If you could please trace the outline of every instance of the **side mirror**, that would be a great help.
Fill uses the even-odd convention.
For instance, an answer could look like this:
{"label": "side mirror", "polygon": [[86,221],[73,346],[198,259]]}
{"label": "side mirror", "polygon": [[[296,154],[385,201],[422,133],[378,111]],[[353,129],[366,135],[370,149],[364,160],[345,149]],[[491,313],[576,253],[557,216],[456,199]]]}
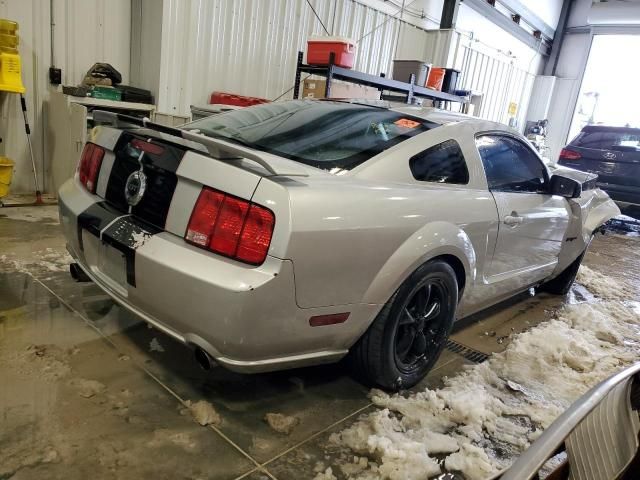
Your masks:
{"label": "side mirror", "polygon": [[582,190],[582,184],[575,180],[559,175],[553,175],[550,180],[548,190],[550,194],[562,196],[568,198],[575,198],[580,197]]}

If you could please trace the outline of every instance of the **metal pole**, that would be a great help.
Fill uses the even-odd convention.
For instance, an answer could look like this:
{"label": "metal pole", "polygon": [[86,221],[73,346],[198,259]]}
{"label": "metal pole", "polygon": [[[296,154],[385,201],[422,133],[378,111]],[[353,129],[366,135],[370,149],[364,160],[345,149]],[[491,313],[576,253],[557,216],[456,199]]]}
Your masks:
{"label": "metal pole", "polygon": [[332,21],[331,26],[331,35],[334,35],[335,22],[337,6],[337,1],[339,0],[334,0],[334,5]]}
{"label": "metal pole", "polygon": [[397,53],[399,45],[399,41],[400,33],[401,30],[403,25],[402,23],[403,15],[405,7],[405,0],[403,0],[400,12],[397,35],[396,36],[396,43],[394,53],[394,61],[397,57]]}
{"label": "metal pole", "polygon": [[23,94],[20,94],[20,100],[24,119],[25,129],[33,171],[35,188],[36,198],[36,204],[42,204],[42,197],[41,192],[39,188],[36,167],[32,144],[31,139],[31,135],[30,127],[28,121],[26,102]]}
{"label": "metal pole", "polygon": [[55,26],[54,15],[54,0],[50,0],[49,4],[50,20],[50,66],[53,67],[55,66],[54,47],[54,30]]}

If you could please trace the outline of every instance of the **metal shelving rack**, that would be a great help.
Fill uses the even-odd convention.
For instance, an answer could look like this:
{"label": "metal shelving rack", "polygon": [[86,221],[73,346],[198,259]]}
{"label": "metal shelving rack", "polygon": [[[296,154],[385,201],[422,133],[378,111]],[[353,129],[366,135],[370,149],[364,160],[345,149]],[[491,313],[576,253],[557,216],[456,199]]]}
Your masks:
{"label": "metal shelving rack", "polygon": [[326,77],[325,98],[329,98],[331,91],[331,82],[335,79],[376,88],[382,91],[389,91],[403,94],[405,103],[412,104],[414,97],[425,98],[437,101],[452,102],[463,104],[468,103],[468,98],[454,95],[422,87],[414,84],[415,77],[412,73],[408,83],[386,78],[383,73],[379,76],[369,74],[340,67],[334,64],[334,53],[330,54],[329,66],[315,66],[303,64],[303,52],[298,52],[293,98],[298,99],[300,95],[301,74],[306,73]]}

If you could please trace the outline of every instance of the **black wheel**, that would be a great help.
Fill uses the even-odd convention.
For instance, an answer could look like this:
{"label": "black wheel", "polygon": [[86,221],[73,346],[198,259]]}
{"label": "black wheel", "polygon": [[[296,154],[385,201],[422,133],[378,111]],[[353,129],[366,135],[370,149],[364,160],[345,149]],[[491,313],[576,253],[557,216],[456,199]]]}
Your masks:
{"label": "black wheel", "polygon": [[564,271],[551,280],[544,283],[540,286],[540,290],[556,295],[566,295],[571,288],[575,280],[578,271],[586,251],[586,249],[576,260],[566,267]]}
{"label": "black wheel", "polygon": [[436,362],[444,346],[453,325],[458,297],[458,288],[455,273],[450,265],[443,261],[433,261],[424,265],[414,272],[401,286],[381,311],[369,328],[352,349],[350,354],[355,374],[370,384],[393,390],[410,387],[421,381]]}

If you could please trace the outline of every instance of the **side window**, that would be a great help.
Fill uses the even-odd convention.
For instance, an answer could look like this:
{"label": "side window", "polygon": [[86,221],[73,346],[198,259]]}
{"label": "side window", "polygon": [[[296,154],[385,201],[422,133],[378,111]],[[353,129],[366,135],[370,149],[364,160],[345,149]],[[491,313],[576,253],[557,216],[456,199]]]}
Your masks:
{"label": "side window", "polygon": [[410,169],[415,179],[420,181],[440,183],[457,184],[467,184],[469,180],[467,165],[461,150],[457,142],[453,140],[449,140],[430,148],[412,157],[409,162]]}
{"label": "side window", "polygon": [[490,190],[514,192],[526,192],[543,193],[548,174],[544,165],[528,146],[522,142],[512,137],[499,135],[484,135],[477,138],[476,142],[484,168]]}

